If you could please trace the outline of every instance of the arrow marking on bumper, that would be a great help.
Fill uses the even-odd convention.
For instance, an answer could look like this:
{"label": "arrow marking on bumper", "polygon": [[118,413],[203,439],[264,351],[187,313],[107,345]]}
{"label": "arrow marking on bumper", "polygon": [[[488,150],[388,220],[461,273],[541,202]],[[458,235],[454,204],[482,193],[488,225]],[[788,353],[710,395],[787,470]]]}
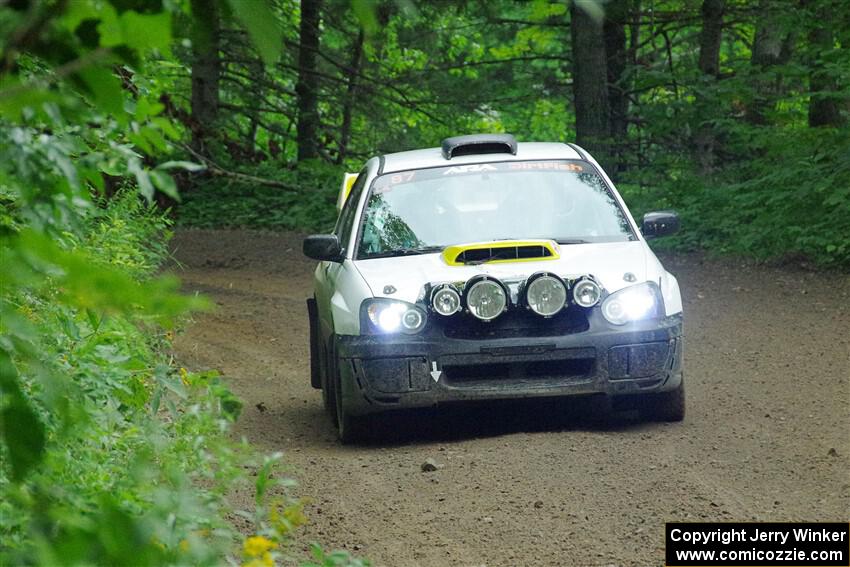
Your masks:
{"label": "arrow marking on bumper", "polygon": [[440,377],[442,373],[442,371],[437,369],[437,363],[436,361],[432,361],[432,370],[430,371],[431,377],[435,380],[433,381],[438,382]]}

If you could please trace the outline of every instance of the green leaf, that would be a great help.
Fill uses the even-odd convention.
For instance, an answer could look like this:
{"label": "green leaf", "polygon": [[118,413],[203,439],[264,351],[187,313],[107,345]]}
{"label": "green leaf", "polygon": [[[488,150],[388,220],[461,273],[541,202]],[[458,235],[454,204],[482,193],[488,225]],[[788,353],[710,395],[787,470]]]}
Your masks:
{"label": "green leaf", "polygon": [[20,119],[23,111],[28,108],[37,108],[45,103],[57,103],[65,100],[61,94],[41,88],[37,85],[29,85],[22,83],[17,78],[4,80],[0,77],[0,117],[16,121]]}
{"label": "green leaf", "polygon": [[20,390],[17,371],[8,353],[0,350],[0,397],[7,406],[0,411],[0,434],[6,446],[13,480],[20,483],[28,472],[40,462],[45,446],[45,433],[43,424]]}
{"label": "green leaf", "polygon": [[140,130],[140,134],[144,136],[153,147],[163,153],[168,150],[168,144],[162,134],[158,129],[151,127],[144,127]]}
{"label": "green leaf", "polygon": [[128,163],[128,171],[135,176],[140,194],[149,202],[153,201],[155,190],[150,178],[149,172],[141,166],[141,163],[139,159],[134,157]]}
{"label": "green leaf", "polygon": [[228,0],[233,12],[247,30],[248,34],[266,65],[270,66],[277,62],[280,57],[282,49],[282,31],[278,23],[278,19],[274,13],[269,2],[265,0]]}
{"label": "green leaf", "polygon": [[138,122],[143,122],[149,118],[159,114],[164,110],[164,106],[161,102],[153,101],[143,97],[137,101],[134,116]]}
{"label": "green leaf", "polygon": [[156,126],[168,137],[174,140],[181,140],[181,134],[169,119],[162,117],[155,117],[150,120],[151,123]]}
{"label": "green leaf", "polygon": [[265,457],[263,463],[258,471],[255,486],[255,501],[258,506],[262,505],[266,493],[273,469],[282,458],[283,454],[279,451]]}
{"label": "green leaf", "polygon": [[153,170],[149,172],[151,180],[156,187],[158,189],[173,199],[179,201],[180,199],[176,183],[175,182],[171,175],[163,171]]}
{"label": "green leaf", "polygon": [[108,9],[112,10],[112,17],[115,18],[113,6],[107,4],[103,7],[96,5],[92,0],[78,0],[68,4],[60,22],[65,26],[68,31],[75,31],[79,24],[86,20],[102,20],[102,8]]}
{"label": "green leaf", "polygon": [[20,482],[32,468],[40,462],[45,446],[45,437],[44,426],[28,403],[21,398],[3,410],[0,414],[0,427],[7,448],[12,471],[13,480]]}
{"label": "green leaf", "polygon": [[192,172],[201,171],[206,169],[205,165],[187,161],[168,161],[157,166],[156,169],[161,170],[181,169]]}
{"label": "green leaf", "polygon": [[85,85],[87,89],[92,96],[92,101],[100,110],[117,117],[123,114],[123,104],[124,100],[122,88],[119,79],[109,70],[99,67],[90,66],[78,72],[78,75]]}
{"label": "green leaf", "polygon": [[98,14],[101,20],[97,28],[100,35],[100,45],[106,47],[112,47],[120,45],[124,43],[122,26],[114,7],[108,2],[100,2],[98,5]]}
{"label": "green leaf", "polygon": [[377,3],[371,0],[352,0],[351,5],[353,12],[361,26],[368,34],[374,34],[379,28],[378,21],[376,15],[376,11]]}
{"label": "green leaf", "polygon": [[171,15],[166,11],[153,14],[141,14],[131,10],[123,13],[120,18],[121,25],[123,32],[124,42],[127,46],[140,51],[152,48],[156,49],[165,54],[170,53],[170,47],[172,39],[171,30]]}

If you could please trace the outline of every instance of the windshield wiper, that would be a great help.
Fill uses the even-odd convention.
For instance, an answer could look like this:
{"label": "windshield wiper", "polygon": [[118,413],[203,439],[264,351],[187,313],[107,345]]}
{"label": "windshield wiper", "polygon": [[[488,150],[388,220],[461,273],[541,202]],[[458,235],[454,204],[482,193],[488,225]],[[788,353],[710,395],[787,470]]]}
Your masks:
{"label": "windshield wiper", "polygon": [[403,248],[387,250],[380,252],[369,254],[364,259],[381,258],[403,256],[421,255],[431,253],[443,251],[444,246],[425,246],[427,247],[411,248]]}

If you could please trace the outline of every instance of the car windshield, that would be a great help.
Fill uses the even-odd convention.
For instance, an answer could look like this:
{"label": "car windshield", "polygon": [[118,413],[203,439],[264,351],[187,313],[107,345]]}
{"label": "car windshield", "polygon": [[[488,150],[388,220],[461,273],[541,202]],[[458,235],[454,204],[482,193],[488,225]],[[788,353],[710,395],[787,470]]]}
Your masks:
{"label": "car windshield", "polygon": [[564,161],[521,161],[453,166],[396,172],[379,176],[374,182],[365,208],[358,252],[359,259],[439,251],[447,245],[512,239],[551,239],[563,244],[627,241],[636,239],[628,221],[600,176],[586,162]]}

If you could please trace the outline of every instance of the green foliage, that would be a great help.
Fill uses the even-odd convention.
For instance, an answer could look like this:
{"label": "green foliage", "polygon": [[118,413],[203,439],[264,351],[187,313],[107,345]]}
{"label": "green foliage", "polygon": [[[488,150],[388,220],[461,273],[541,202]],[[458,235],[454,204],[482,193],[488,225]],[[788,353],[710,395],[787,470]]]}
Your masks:
{"label": "green foliage", "polygon": [[327,552],[319,545],[315,543],[311,545],[311,551],[313,556],[313,560],[302,564],[302,567],[367,567],[371,564],[368,561],[352,557],[348,552],[342,550],[338,550],[331,552]]}
{"label": "green foliage", "polygon": [[[250,448],[229,441],[229,430],[242,405],[215,372],[195,373],[175,367],[168,353],[175,327],[192,312],[210,306],[203,298],[180,295],[176,278],[157,275],[166,257],[171,222],[152,203],[156,190],[177,199],[174,170],[197,171],[203,167],[177,159],[157,165],[183,135],[164,115],[156,81],[144,78],[146,59],[161,63],[172,48],[171,9],[180,14],[180,3],[80,0],[72,2],[32,1],[0,6],[0,301],[0,564],[77,565],[216,565],[239,562],[239,536],[227,520],[224,496],[246,477],[246,468],[261,465]],[[284,509],[301,509],[287,499],[281,485],[276,496]],[[263,478],[269,478],[272,464],[263,465]]]}
{"label": "green foliage", "polygon": [[225,178],[213,178],[198,184],[191,192],[184,195],[184,201],[176,212],[180,225],[209,228],[228,227],[249,227],[297,230],[320,232],[332,229],[336,219],[335,206],[345,169],[319,162],[300,164],[297,169],[289,169],[279,164],[264,164],[251,169],[253,175],[285,183],[291,186],[292,190],[235,181]]}
{"label": "green foliage", "polygon": [[[57,269],[37,285],[21,287],[3,297],[4,375],[9,375],[8,343],[13,345],[18,372],[18,393],[25,405],[4,398],[4,453],[12,466],[9,478],[0,470],[0,537],[5,542],[0,558],[3,563],[77,564],[98,563],[153,565],[169,563],[216,564],[231,548],[235,534],[221,518],[221,495],[240,470],[239,455],[224,438],[228,423],[234,419],[232,396],[215,377],[181,372],[168,365],[165,349],[172,334],[152,324],[161,315],[181,313],[194,302],[137,282],[150,279],[166,255],[163,238],[168,223],[161,214],[142,203],[134,193],[124,192],[82,219],[82,226],[64,247],[49,247],[49,241],[18,240],[7,250]],[[7,323],[28,329],[28,345],[12,332]],[[192,477],[205,480],[206,490],[191,485]],[[43,246],[52,254],[49,258],[40,252]]]}
{"label": "green foliage", "polygon": [[280,58],[280,50],[282,35],[277,18],[273,12],[270,3],[265,0],[255,0],[251,2],[246,2],[242,0],[229,0],[228,4],[238,20],[244,25],[265,64],[272,65]]}
{"label": "green foliage", "polygon": [[771,156],[771,160],[757,159],[739,162],[724,169],[723,174],[707,179],[688,172],[670,181],[663,180],[648,189],[628,184],[621,187],[625,198],[636,214],[659,208],[677,208],[686,228],[681,235],[658,243],[665,247],[683,250],[701,249],[762,259],[806,259],[823,267],[844,268],[850,265],[850,164],[847,132],[823,130],[814,131],[804,128],[790,128],[780,137],[773,128],[763,132],[749,131],[749,152]]}
{"label": "green foliage", "polygon": [[[623,17],[621,53],[607,60],[623,66],[608,93],[623,91],[629,103],[610,117],[626,121],[611,137],[619,167],[611,172],[639,212],[666,206],[677,208],[684,219],[682,235],[658,242],[658,246],[736,254],[763,259],[794,257],[824,267],[847,269],[847,160],[850,140],[841,129],[808,128],[808,112],[814,100],[835,100],[846,124],[850,98],[850,58],[846,57],[850,11],[835,10],[832,0],[814,0],[801,7],[786,0],[763,1],[755,11],[747,2],[725,4],[718,76],[702,74],[697,64],[700,51],[701,3],[663,0],[652,5],[620,1],[578,3],[594,16]],[[568,5],[558,1],[463,3],[450,4],[329,0],[322,11],[321,54],[314,69],[319,81],[319,143],[324,162],[342,161],[353,172],[371,155],[437,145],[442,137],[471,132],[512,132],[521,140],[574,141],[573,62]],[[195,184],[186,204],[177,207],[179,222],[202,227],[231,226],[323,230],[332,224],[334,198],[343,173],[315,163],[289,169],[296,156],[298,15],[292,3],[272,8],[285,38],[283,55],[275,65],[262,68],[260,54],[237,35],[229,35],[222,41],[221,125],[210,145],[213,158],[226,169],[290,183],[294,191],[206,178]],[[763,45],[773,45],[772,59],[755,61],[753,52],[758,34]],[[829,88],[813,94],[815,73]],[[708,150],[697,140],[704,131],[712,139]],[[187,100],[189,84],[185,81],[175,86]],[[825,33],[828,40],[816,43],[815,36]],[[354,57],[362,40],[362,58]]]}

